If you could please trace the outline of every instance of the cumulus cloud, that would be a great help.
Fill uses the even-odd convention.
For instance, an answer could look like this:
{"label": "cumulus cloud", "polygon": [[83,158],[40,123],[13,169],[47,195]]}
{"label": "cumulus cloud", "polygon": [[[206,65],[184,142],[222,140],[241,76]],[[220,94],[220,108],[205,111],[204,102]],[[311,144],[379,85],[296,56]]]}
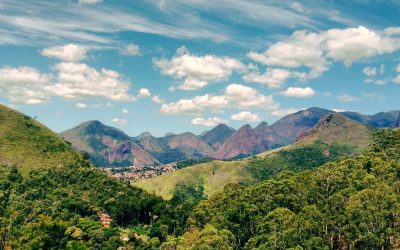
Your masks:
{"label": "cumulus cloud", "polygon": [[50,96],[46,88],[49,84],[51,77],[50,75],[40,73],[39,71],[33,68],[29,67],[20,67],[16,68],[4,67],[0,69],[0,91],[3,96],[7,97],[10,101],[14,103],[29,104],[39,104],[50,101]]}
{"label": "cumulus cloud", "polygon": [[261,74],[257,71],[250,71],[250,72],[243,75],[243,79],[247,82],[258,83],[265,85],[271,88],[280,88],[283,83],[288,79],[291,77],[291,72],[287,70],[283,69],[273,68],[268,68],[265,73]]}
{"label": "cumulus cloud", "polygon": [[129,124],[127,123],[129,122],[125,119],[116,118],[112,119],[112,123],[117,125],[121,125],[121,126]]}
{"label": "cumulus cloud", "polygon": [[140,49],[138,45],[134,44],[129,44],[127,45],[123,48],[120,50],[120,52],[122,55],[131,56],[135,56],[140,55]]}
{"label": "cumulus cloud", "polygon": [[379,33],[361,26],[357,28],[335,29],[329,30],[322,34],[325,42],[323,46],[327,53],[328,57],[339,61],[343,61],[347,66],[351,65],[354,61],[361,59],[392,52],[400,48],[400,40]]}
{"label": "cumulus cloud", "polygon": [[150,93],[149,89],[145,88],[140,88],[142,89],[139,89],[138,93],[138,97],[141,98],[149,98],[151,95],[151,91]]}
{"label": "cumulus cloud", "polygon": [[191,123],[195,125],[210,126],[215,126],[222,123],[226,123],[227,121],[217,117],[207,118],[203,118],[200,117],[192,119]]}
{"label": "cumulus cloud", "polygon": [[75,107],[79,109],[83,109],[87,108],[87,104],[83,103],[76,103]]}
{"label": "cumulus cloud", "polygon": [[79,0],[79,4],[96,4],[102,2],[102,0]]}
{"label": "cumulus cloud", "polygon": [[365,67],[362,72],[365,73],[363,74],[369,77],[376,76],[377,72],[376,68],[374,67]]}
{"label": "cumulus cloud", "polygon": [[253,122],[257,122],[261,120],[258,114],[253,113],[249,111],[244,111],[231,115],[230,119],[231,118],[233,120],[240,121]]}
{"label": "cumulus cloud", "polygon": [[[289,78],[294,78],[302,80],[312,79],[318,77],[329,68],[333,61],[338,61],[343,62],[348,68],[354,61],[393,52],[400,49],[400,38],[392,36],[398,29],[393,29],[379,32],[360,26],[356,28],[336,29],[331,29],[317,33],[305,31],[295,31],[290,38],[272,45],[268,49],[261,53],[253,51],[248,52],[248,57],[253,60],[269,67],[282,67],[283,69],[290,70],[278,85],[271,84],[272,88],[277,86]],[[259,78],[263,75],[258,74],[258,80],[253,73],[252,77],[248,77],[244,80],[263,83]],[[307,71],[299,71],[304,67],[310,69]],[[267,67],[266,75],[271,69]],[[261,79],[267,79],[267,76]]]}
{"label": "cumulus cloud", "polygon": [[220,112],[225,109],[230,108],[242,109],[253,108],[275,109],[279,106],[273,99],[272,95],[266,96],[261,94],[256,90],[252,88],[238,84],[231,84],[226,87],[223,95],[214,95],[206,94],[202,96],[196,96],[191,99],[181,99],[176,102],[174,102],[167,104],[163,104],[160,111],[164,114],[178,115],[182,114],[193,115],[198,115],[204,112],[206,109],[215,112]]}
{"label": "cumulus cloud", "polygon": [[393,81],[396,83],[400,83],[400,68],[400,64],[399,64],[396,69],[396,72],[399,73],[399,74]]}
{"label": "cumulus cloud", "polygon": [[128,114],[131,112],[127,109],[122,109],[121,113],[124,114]]}
{"label": "cumulus cloud", "polygon": [[282,95],[289,97],[295,97],[304,98],[311,97],[315,95],[315,91],[312,88],[308,87],[304,88],[296,87],[289,87],[288,89],[282,92]]}
{"label": "cumulus cloud", "polygon": [[363,69],[363,73],[367,78],[363,81],[366,83],[370,83],[378,85],[382,85],[387,83],[389,80],[389,78],[383,79],[376,79],[379,75],[383,75],[385,71],[385,65],[383,64],[381,64],[379,68],[375,67],[372,67],[368,66]]}
{"label": "cumulus cloud", "polygon": [[134,101],[135,97],[131,96],[128,92],[130,88],[130,83],[121,78],[118,72],[104,68],[98,71],[86,64],[80,63],[63,62],[55,65],[55,69],[57,72],[57,83],[46,88],[53,94],[69,100],[74,100],[83,98],[94,97],[102,98],[120,102]]}
{"label": "cumulus cloud", "polygon": [[337,96],[337,100],[339,100],[341,102],[353,102],[358,100],[358,97],[352,95],[344,94],[342,95]]}
{"label": "cumulus cloud", "polygon": [[87,51],[84,47],[74,44],[68,44],[64,46],[57,46],[43,49],[41,52],[42,56],[57,58],[63,60],[63,61],[74,62],[80,61],[86,59],[87,55],[86,56]]}
{"label": "cumulus cloud", "polygon": [[162,100],[161,97],[159,95],[155,95],[151,98],[152,102],[153,102],[157,104],[165,103],[164,102],[163,98]]}
{"label": "cumulus cloud", "polygon": [[272,95],[266,96],[261,94],[256,90],[250,87],[238,84],[231,84],[226,87],[225,93],[225,97],[227,101],[235,107],[243,109],[250,108],[259,108],[274,109],[279,106],[274,102]]}
{"label": "cumulus cloud", "polygon": [[190,78],[186,78],[183,83],[184,84],[179,85],[178,88],[184,90],[195,90],[200,89],[208,85],[208,82],[199,80],[198,79]]}
{"label": "cumulus cloud", "polygon": [[213,55],[198,56],[190,53],[184,46],[178,49],[176,54],[169,60],[164,58],[160,59],[154,59],[153,62],[156,67],[160,70],[162,74],[170,76],[176,79],[185,81],[179,87],[180,89],[187,90],[193,90],[202,88],[208,85],[209,83],[228,79],[234,71],[243,71],[246,67],[239,61],[235,59],[227,57],[220,57]]}

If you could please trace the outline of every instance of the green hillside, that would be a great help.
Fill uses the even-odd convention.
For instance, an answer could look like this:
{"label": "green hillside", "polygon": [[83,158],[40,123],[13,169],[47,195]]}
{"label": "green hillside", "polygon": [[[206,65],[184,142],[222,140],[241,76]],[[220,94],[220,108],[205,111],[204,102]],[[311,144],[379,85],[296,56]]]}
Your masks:
{"label": "green hillside", "polygon": [[180,184],[189,185],[196,188],[202,187],[206,196],[210,196],[219,191],[228,183],[245,183],[249,184],[275,177],[283,170],[298,171],[315,168],[322,165],[327,162],[336,160],[342,157],[360,153],[367,148],[372,134],[374,130],[370,127],[337,114],[331,114],[320,120],[316,126],[309,130],[294,144],[260,154],[254,157],[247,158],[239,161],[214,161],[189,167],[178,171],[142,181],[134,184],[134,185],[161,196],[166,199],[170,199],[176,187]]}
{"label": "green hillside", "polygon": [[184,248],[204,246],[211,243],[205,240],[205,235],[213,235],[215,240],[212,244],[234,249],[400,249],[400,195],[399,191],[400,179],[400,132],[387,129],[375,134],[372,146],[368,152],[361,155],[332,162],[316,169],[297,173],[285,172],[273,179],[251,186],[243,186],[235,184],[226,186],[223,192],[219,193],[208,200],[200,202],[187,222],[193,226],[181,237],[162,244],[166,247],[180,247]]}
{"label": "green hillside", "polygon": [[[107,176],[106,173],[94,167],[80,155],[72,150],[66,142],[44,126],[25,115],[1,105],[0,110],[1,123],[0,128],[0,249],[117,249],[123,246],[129,246],[129,248],[149,249],[151,247],[150,237],[154,238],[155,245],[159,245],[159,239],[154,237],[161,235],[158,230],[150,231],[150,225],[156,218],[161,222],[168,219],[171,229],[167,226],[164,236],[173,232],[172,227],[178,233],[188,215],[175,209],[180,203],[175,202],[174,206],[168,205],[160,198]],[[111,222],[109,226],[103,224],[109,216]],[[123,241],[123,237],[128,237],[130,242]],[[135,234],[140,236],[142,240],[135,239]],[[168,214],[179,214],[174,217]]]}
{"label": "green hillside", "polygon": [[226,184],[233,182],[237,183],[248,180],[251,176],[244,171],[245,168],[248,163],[248,160],[244,160],[240,161],[213,161],[192,166],[182,169],[172,173],[163,175],[150,179],[144,180],[138,183],[133,184],[151,193],[154,193],[161,196],[166,199],[171,199],[177,186],[181,185],[185,185],[193,187],[196,189],[203,189],[205,194],[209,196],[219,191],[221,191]]}
{"label": "green hillside", "polygon": [[0,164],[9,166],[14,165],[18,167],[23,173],[27,168],[31,168],[45,167],[54,168],[58,166],[63,166],[71,164],[81,159],[81,156],[72,150],[71,146],[56,134],[41,124],[27,116],[11,109],[3,105],[0,105]]}

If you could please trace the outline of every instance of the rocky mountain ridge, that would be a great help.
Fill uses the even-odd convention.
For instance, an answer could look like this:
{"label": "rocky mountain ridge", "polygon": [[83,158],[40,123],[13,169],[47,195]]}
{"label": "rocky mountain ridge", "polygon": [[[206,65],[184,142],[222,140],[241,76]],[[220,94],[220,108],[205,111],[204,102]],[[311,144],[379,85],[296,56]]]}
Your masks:
{"label": "rocky mountain ridge", "polygon": [[[336,112],[326,109],[313,107],[283,117],[270,126],[264,121],[254,128],[246,124],[236,131],[224,124],[220,124],[214,128],[197,136],[192,133],[173,134],[169,133],[162,137],[155,137],[147,131],[136,137],[130,137],[120,130],[106,126],[97,121],[93,121],[82,124],[61,134],[68,141],[78,150],[88,153],[93,163],[99,166],[116,167],[125,167],[133,165],[140,166],[151,166],[165,164],[190,159],[235,159],[248,156],[272,149],[291,144],[319,122],[321,118],[326,117]],[[400,120],[400,111],[389,111],[371,115],[365,115],[355,112],[344,112],[338,113],[343,117],[377,128],[399,126]],[[81,130],[89,123],[93,123],[89,130]]]}

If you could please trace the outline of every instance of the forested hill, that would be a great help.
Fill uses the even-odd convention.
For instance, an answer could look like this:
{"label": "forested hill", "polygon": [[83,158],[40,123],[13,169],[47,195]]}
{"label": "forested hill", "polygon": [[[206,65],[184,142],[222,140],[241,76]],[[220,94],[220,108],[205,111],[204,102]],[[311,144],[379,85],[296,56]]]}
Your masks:
{"label": "forested hill", "polygon": [[0,104],[0,164],[9,165],[13,165],[23,172],[26,170],[28,171],[39,167],[44,168],[48,167],[53,168],[63,165],[73,164],[77,161],[82,161],[81,155],[75,152],[69,144],[52,131],[33,119],[21,113]]}
{"label": "forested hill", "polygon": [[[398,249],[400,245],[400,131],[386,129],[375,133],[373,142],[368,152],[362,155],[331,162],[319,168],[298,173],[284,172],[274,179],[262,182],[256,185],[247,187],[236,184],[226,186],[224,191],[201,203],[194,209],[188,222],[193,227],[182,237],[163,244],[166,249],[174,249],[170,246],[177,246],[187,249],[191,247],[212,245],[215,249]],[[211,236],[215,241],[211,243]]]}
{"label": "forested hill", "polygon": [[[69,144],[45,127],[27,116],[1,105],[0,115],[0,249],[117,249],[126,245],[130,248],[149,249],[159,246],[160,240],[165,240],[166,236],[175,230],[179,234],[190,207],[183,207],[184,211],[178,211],[178,201],[171,201],[168,205],[160,198],[112,178],[108,177],[104,172],[94,167],[79,154],[72,150]],[[170,226],[162,226],[163,232],[150,226],[156,219],[159,224],[164,225],[163,221],[168,221]]]}

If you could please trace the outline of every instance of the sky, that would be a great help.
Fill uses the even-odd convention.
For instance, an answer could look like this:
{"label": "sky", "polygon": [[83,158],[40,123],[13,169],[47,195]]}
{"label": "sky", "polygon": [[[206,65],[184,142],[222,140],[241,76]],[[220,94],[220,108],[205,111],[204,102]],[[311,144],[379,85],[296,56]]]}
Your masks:
{"label": "sky", "polygon": [[368,114],[399,109],[400,81],[400,1],[356,0],[351,1],[329,0],[282,1],[240,0],[117,0],[23,0],[0,0],[0,102],[28,114],[58,133],[89,120],[98,120],[105,124],[119,128],[132,136],[148,131],[156,136],[162,136],[168,132],[178,133],[188,131],[198,134],[222,122],[236,129],[245,124],[255,126],[263,120],[271,124],[285,115],[310,107],[319,107],[340,111],[348,110]]}

